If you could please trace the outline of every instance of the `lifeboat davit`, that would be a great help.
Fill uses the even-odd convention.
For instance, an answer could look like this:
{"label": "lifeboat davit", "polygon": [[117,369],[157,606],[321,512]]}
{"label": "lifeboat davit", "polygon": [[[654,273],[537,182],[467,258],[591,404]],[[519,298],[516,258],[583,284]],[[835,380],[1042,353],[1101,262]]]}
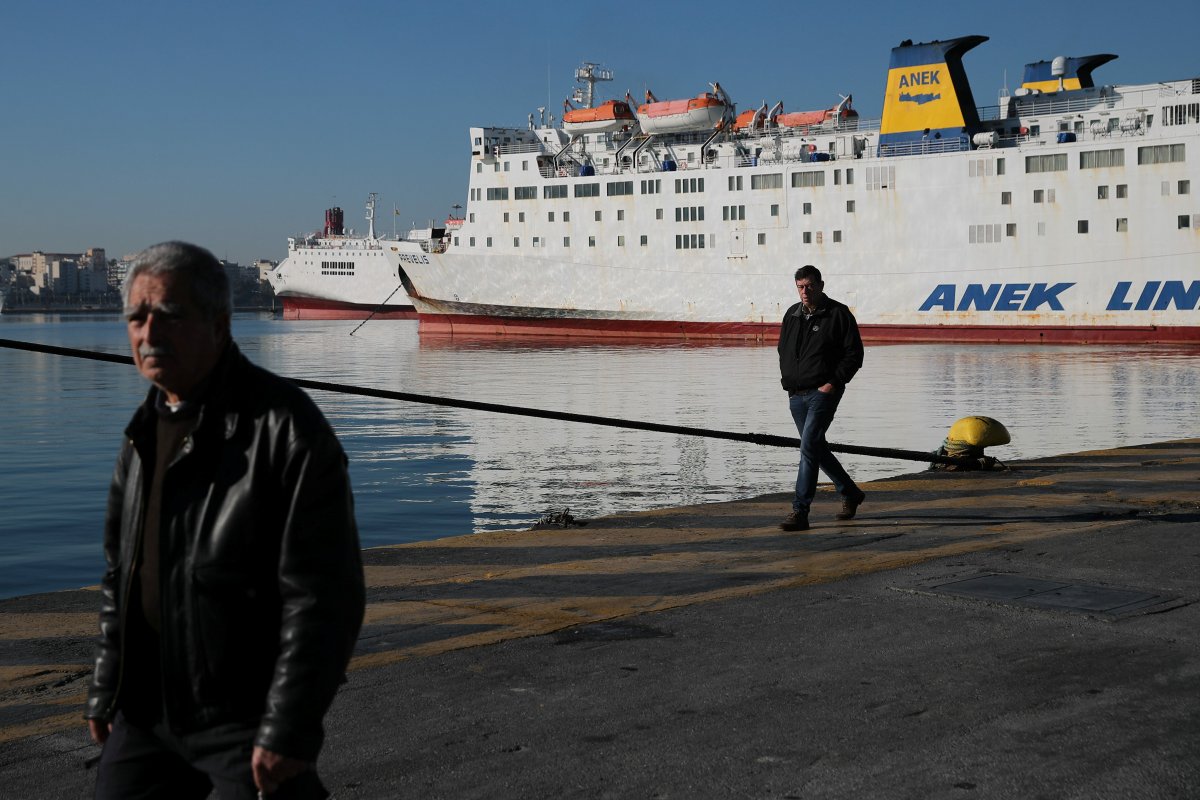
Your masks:
{"label": "lifeboat davit", "polygon": [[766,121],[767,109],[765,101],[760,108],[746,110],[737,115],[733,127],[735,131],[741,131],[747,129],[760,129],[764,127]]}
{"label": "lifeboat davit", "polygon": [[591,108],[572,109],[564,112],[563,119],[563,128],[570,133],[588,133],[614,131],[633,124],[636,118],[629,105],[623,101],[610,100],[598,106]]}
{"label": "lifeboat davit", "polygon": [[774,120],[779,127],[794,128],[812,128],[821,126],[836,127],[855,127],[858,119],[858,113],[851,106],[851,96],[847,96],[843,101],[833,108],[822,110],[799,112],[781,113]]}
{"label": "lifeboat davit", "polygon": [[690,99],[658,101],[647,91],[647,103],[637,109],[637,118],[643,133],[650,134],[675,133],[713,128],[724,119],[731,106],[719,85],[714,84],[714,92],[707,92]]}

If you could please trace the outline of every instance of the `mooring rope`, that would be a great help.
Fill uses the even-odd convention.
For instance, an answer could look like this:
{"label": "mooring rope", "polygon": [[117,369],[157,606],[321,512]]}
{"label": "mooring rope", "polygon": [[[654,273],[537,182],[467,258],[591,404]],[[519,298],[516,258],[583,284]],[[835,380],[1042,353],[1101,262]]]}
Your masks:
{"label": "mooring rope", "polygon": [[353,336],[357,331],[384,309],[386,305],[395,294],[403,288],[403,284],[400,284],[378,306],[357,326],[350,332],[349,336]]}
{"label": "mooring rope", "polygon": [[[737,441],[766,446],[800,448],[801,439],[767,434],[734,432],[556,411],[389,390],[297,378],[287,378],[301,388],[361,396],[474,410],[662,433]],[[970,466],[977,463],[977,459],[943,456],[931,452],[830,443],[828,447],[835,452],[884,458],[961,466]],[[5,348],[128,365],[134,364],[132,357],[0,338],[0,346]]]}

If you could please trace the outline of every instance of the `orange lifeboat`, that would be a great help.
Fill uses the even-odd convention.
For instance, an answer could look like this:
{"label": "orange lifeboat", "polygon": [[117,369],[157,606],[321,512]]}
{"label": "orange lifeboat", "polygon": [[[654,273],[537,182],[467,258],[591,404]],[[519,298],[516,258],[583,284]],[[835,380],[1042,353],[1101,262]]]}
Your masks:
{"label": "orange lifeboat", "polygon": [[740,131],[748,129],[761,129],[766,125],[767,111],[767,106],[765,101],[760,108],[746,110],[737,115],[733,126],[735,131]]}
{"label": "orange lifeboat", "polygon": [[810,128],[822,126],[835,127],[854,127],[858,119],[858,113],[851,106],[851,96],[847,96],[843,101],[833,108],[822,110],[786,113],[778,115],[775,119],[777,126],[791,128]]}
{"label": "orange lifeboat", "polygon": [[647,92],[647,103],[637,109],[637,118],[644,134],[659,134],[711,129],[722,121],[732,107],[719,84],[713,84],[714,92],[707,92],[690,99],[657,101],[651,92]]}
{"label": "orange lifeboat", "polygon": [[613,131],[633,124],[636,118],[629,105],[623,101],[610,100],[596,107],[565,110],[563,117],[563,128],[572,133],[587,133]]}

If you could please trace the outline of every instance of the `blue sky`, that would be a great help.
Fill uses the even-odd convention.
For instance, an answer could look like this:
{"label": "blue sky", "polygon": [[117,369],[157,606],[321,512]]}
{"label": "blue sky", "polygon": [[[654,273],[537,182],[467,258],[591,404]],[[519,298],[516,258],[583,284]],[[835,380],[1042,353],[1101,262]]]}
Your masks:
{"label": "blue sky", "polygon": [[366,194],[380,193],[379,229],[391,233],[395,205],[399,229],[445,217],[454,203],[466,204],[469,125],[522,125],[539,104],[559,113],[581,60],[601,62],[617,74],[601,98],[652,89],[660,99],[694,95],[718,80],[742,109],[782,99],[788,111],[828,107],[850,92],[863,118],[879,118],[890,49],[904,39],[926,41],[978,33],[991,39],[964,57],[977,105],[992,105],[1005,79],[1015,89],[1024,63],[1058,56],[1113,52],[1121,57],[1096,72],[1097,83],[1138,83],[1200,76],[1200,4],[1190,0],[925,4],[866,2],[816,5],[787,2],[596,3],[536,2],[226,2],[27,0],[5,9],[0,96],[0,256],[36,250],[71,252],[97,246],[115,257],[167,238],[191,239],[234,261],[284,257],[287,236],[319,228],[326,206],[343,206],[348,224],[361,228]]}

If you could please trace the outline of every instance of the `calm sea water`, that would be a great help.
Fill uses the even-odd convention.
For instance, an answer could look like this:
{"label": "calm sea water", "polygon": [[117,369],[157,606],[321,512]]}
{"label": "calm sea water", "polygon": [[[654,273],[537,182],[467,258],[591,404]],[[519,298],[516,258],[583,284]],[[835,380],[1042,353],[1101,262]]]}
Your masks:
{"label": "calm sea water", "polygon": [[[483,530],[526,527],[548,512],[568,508],[579,517],[788,491],[794,480],[796,453],[783,449],[313,392],[349,453],[363,546],[422,540]],[[418,337],[416,322],[370,322],[351,337],[358,322],[286,322],[265,316],[238,315],[234,335],[250,358],[280,374],[419,393],[705,428],[794,436],[772,346],[545,342],[524,340],[436,339]],[[915,345],[868,347],[865,370],[852,383],[829,436],[835,442],[919,450],[936,449],[954,420],[974,413],[996,417],[1012,432],[1013,444],[988,451],[1005,460],[1200,435],[1200,348],[1154,348]],[[0,349],[0,597],[93,584],[102,573],[101,529],[105,491],[124,425],[147,388],[132,367]],[[0,316],[0,337],[127,354],[124,328],[116,316]],[[862,457],[843,459],[854,476],[864,480],[916,471],[923,465]]]}

